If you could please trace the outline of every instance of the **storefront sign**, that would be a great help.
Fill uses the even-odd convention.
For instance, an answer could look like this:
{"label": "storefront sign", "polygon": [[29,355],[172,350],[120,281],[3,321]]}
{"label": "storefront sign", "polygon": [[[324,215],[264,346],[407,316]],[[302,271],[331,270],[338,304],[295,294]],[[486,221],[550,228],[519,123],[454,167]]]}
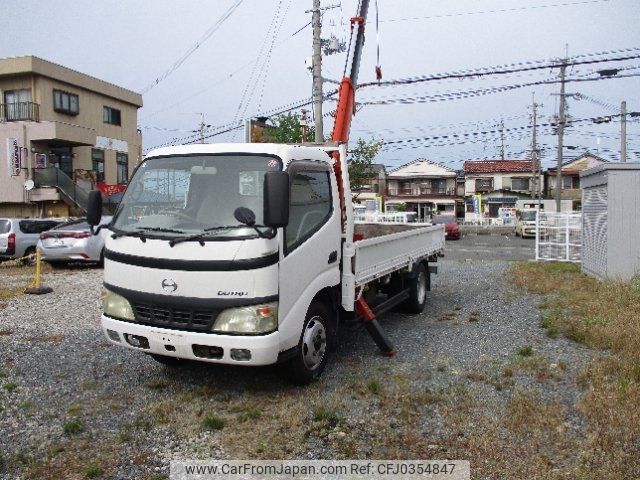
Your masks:
{"label": "storefront sign", "polygon": [[7,147],[8,167],[8,171],[10,176],[17,176],[20,174],[21,166],[21,150],[18,144],[17,139],[13,138],[7,138]]}
{"label": "storefront sign", "polygon": [[97,183],[96,186],[103,196],[108,196],[116,194],[122,192],[126,189],[127,185],[111,184],[101,183]]}
{"label": "storefront sign", "polygon": [[124,153],[128,153],[128,145],[126,141],[105,137],[101,136],[97,136],[96,141],[95,148],[106,150],[113,150]]}

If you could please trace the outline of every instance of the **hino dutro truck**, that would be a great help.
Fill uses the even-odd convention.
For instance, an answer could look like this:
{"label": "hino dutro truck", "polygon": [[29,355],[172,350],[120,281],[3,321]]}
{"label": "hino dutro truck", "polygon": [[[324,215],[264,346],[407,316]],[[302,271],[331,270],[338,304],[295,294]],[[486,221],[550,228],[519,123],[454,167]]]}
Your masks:
{"label": "hino dutro truck", "polygon": [[[333,342],[342,327],[362,322],[384,355],[393,355],[395,350],[375,317],[397,305],[415,313],[423,312],[436,258],[445,248],[444,226],[354,224],[347,164],[347,141],[355,103],[355,88],[368,1],[362,0],[358,17],[352,18],[351,73],[342,80],[331,143],[312,146],[256,143],[202,144],[170,147],[151,150],[136,170],[108,229],[104,254],[104,288],[102,328],[110,342],[150,355],[163,364],[176,364],[188,360],[251,366],[285,363],[293,381],[302,385],[317,379],[323,370]],[[90,194],[87,216],[92,228],[98,225],[102,207],[99,191]]]}

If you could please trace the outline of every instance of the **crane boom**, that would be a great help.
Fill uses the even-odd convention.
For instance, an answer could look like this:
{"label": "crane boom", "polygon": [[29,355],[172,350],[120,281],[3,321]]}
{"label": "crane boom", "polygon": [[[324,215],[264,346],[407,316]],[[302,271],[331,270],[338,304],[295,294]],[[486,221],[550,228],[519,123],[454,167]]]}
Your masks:
{"label": "crane boom", "polygon": [[364,35],[366,19],[369,5],[369,0],[361,0],[358,12],[358,16],[351,18],[351,34],[349,55],[347,59],[347,66],[350,62],[350,68],[347,75],[347,69],[345,69],[345,75],[342,80],[339,90],[338,103],[331,140],[339,142],[348,142],[350,129],[352,118],[355,112],[355,90],[357,86],[357,81],[362,51],[365,39]]}

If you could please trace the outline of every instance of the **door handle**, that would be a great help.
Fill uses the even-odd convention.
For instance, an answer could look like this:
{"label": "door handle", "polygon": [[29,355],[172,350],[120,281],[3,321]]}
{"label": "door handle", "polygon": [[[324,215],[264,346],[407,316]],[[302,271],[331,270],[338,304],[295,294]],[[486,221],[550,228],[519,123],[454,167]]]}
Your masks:
{"label": "door handle", "polygon": [[338,256],[337,251],[334,251],[330,253],[328,260],[328,264],[331,264],[336,262]]}

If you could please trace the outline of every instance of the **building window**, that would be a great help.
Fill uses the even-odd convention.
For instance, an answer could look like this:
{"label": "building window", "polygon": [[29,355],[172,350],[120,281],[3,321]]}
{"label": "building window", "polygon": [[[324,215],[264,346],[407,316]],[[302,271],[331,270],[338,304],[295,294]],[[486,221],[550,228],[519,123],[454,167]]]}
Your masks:
{"label": "building window", "polygon": [[96,175],[96,183],[104,183],[105,179],[104,151],[99,149],[92,149],[92,168]]}
{"label": "building window", "polygon": [[103,108],[103,122],[106,123],[121,126],[121,114],[120,110],[105,106]]}
{"label": "building window", "polygon": [[117,184],[126,184],[128,181],[128,155],[124,153],[116,152],[117,172]]}
{"label": "building window", "polygon": [[484,179],[476,179],[475,184],[475,191],[480,192],[492,191],[493,187],[493,179],[491,178],[486,178]]}
{"label": "building window", "polygon": [[70,115],[78,115],[79,111],[79,99],[78,95],[54,89],[53,91],[54,107],[54,111]]}
{"label": "building window", "polygon": [[527,178],[512,178],[512,190],[528,191],[529,189],[529,179]]}
{"label": "building window", "polygon": [[431,186],[433,194],[434,193],[441,194],[445,194],[446,192],[446,179],[435,179],[431,181]]}
{"label": "building window", "polygon": [[5,116],[7,120],[31,120],[30,110],[32,98],[30,89],[18,89],[16,90],[4,91],[4,115],[0,114],[0,117]]}

